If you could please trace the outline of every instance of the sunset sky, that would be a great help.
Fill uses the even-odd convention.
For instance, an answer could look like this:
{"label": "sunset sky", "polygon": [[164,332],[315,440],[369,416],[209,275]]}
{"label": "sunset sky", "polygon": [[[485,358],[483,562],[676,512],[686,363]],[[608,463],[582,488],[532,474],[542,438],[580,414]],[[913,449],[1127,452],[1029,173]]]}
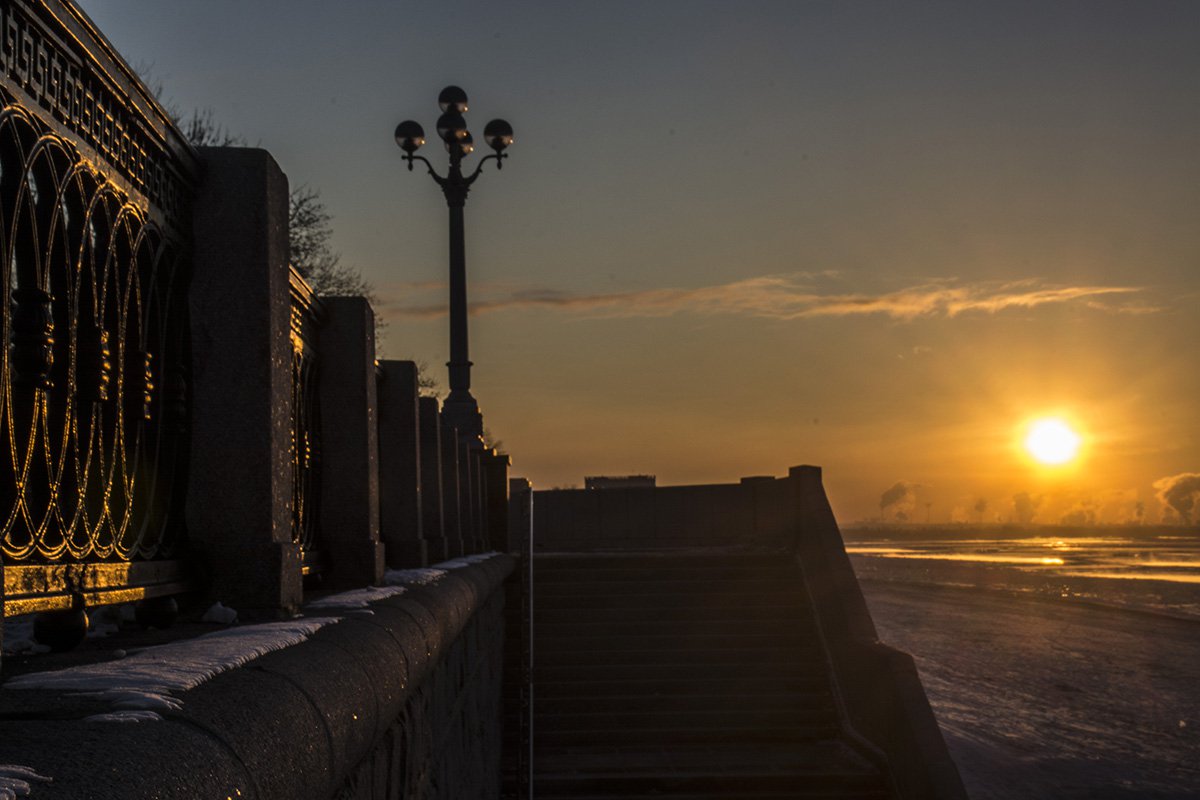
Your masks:
{"label": "sunset sky", "polygon": [[[543,488],[580,482],[585,474],[655,473],[661,484],[730,481],[806,463],[822,465],[834,509],[844,523],[872,517],[947,520],[1115,521],[1162,517],[1161,491],[1200,519],[1200,2],[921,3],[767,2],[160,2],[89,0],[82,6],[132,65],[148,70],[180,108],[210,108],[223,125],[271,151],[293,183],[317,187],[334,219],[336,248],[374,283],[388,328],[382,356],[426,360],[445,383],[446,209],[430,178],[406,171],[391,133],[400,120],[415,117],[431,137],[423,155],[444,161],[433,131],[438,90],[453,83],[468,91],[475,139],[492,116],[510,120],[517,138],[503,172],[483,174],[466,205],[473,386],[489,427],[514,457],[513,471]],[[1029,421],[1062,417],[1083,437],[1079,455],[1063,467],[1038,466],[1020,447]]]}

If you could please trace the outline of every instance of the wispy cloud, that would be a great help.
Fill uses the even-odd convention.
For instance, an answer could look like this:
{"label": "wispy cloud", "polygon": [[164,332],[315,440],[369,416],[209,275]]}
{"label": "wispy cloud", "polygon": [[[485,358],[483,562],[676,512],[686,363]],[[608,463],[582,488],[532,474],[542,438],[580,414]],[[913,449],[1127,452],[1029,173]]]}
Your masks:
{"label": "wispy cloud", "polygon": [[[1158,309],[1134,300],[1142,288],[1130,286],[1080,286],[1051,284],[1035,278],[1011,282],[988,281],[971,283],[938,280],[883,294],[823,292],[806,281],[808,276],[775,275],[692,289],[666,288],[610,293],[575,293],[539,287],[486,294],[470,306],[472,315],[519,309],[549,309],[595,317],[662,317],[681,313],[748,316],[777,319],[880,315],[903,321],[924,317],[954,317],[968,313],[993,314],[1012,309],[1030,309],[1046,305],[1073,304],[1111,313],[1150,313]],[[446,305],[441,302],[429,304],[388,304],[391,314],[411,318],[432,318],[446,315]]]}

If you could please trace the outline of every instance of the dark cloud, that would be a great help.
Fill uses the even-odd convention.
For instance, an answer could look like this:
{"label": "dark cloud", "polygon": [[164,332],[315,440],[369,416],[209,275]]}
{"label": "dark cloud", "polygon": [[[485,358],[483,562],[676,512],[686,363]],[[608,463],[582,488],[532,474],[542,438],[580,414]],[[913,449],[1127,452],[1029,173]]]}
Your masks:
{"label": "dark cloud", "polygon": [[1043,501],[1044,497],[1031,495],[1027,492],[1021,492],[1013,496],[1014,519],[1020,524],[1025,525],[1031,524],[1037,512]]}
{"label": "dark cloud", "polygon": [[1083,501],[1070,508],[1060,519],[1061,524],[1080,527],[1087,527],[1095,525],[1098,520],[1098,510],[1093,501]]}
{"label": "dark cloud", "polygon": [[882,493],[880,500],[881,518],[890,516],[899,521],[906,521],[911,517],[916,505],[916,489],[920,488],[921,484],[900,480]]}
{"label": "dark cloud", "polygon": [[1158,501],[1176,517],[1185,524],[1189,524],[1200,519],[1200,473],[1181,473],[1176,475],[1162,478],[1153,483]]}

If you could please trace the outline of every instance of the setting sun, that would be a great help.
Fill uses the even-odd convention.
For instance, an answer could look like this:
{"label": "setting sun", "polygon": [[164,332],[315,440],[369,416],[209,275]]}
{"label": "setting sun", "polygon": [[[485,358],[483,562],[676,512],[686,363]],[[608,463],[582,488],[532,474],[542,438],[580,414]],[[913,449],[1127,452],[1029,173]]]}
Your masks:
{"label": "setting sun", "polygon": [[1082,438],[1063,420],[1055,418],[1047,418],[1034,422],[1024,440],[1024,447],[1036,461],[1048,465],[1059,465],[1067,463],[1076,457]]}

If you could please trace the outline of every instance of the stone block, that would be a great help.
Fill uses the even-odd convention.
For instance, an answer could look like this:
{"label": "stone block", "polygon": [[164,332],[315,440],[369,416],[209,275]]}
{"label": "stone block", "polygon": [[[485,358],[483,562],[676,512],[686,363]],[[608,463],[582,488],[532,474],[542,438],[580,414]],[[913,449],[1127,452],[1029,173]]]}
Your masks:
{"label": "stone block", "polygon": [[627,536],[631,541],[648,543],[654,540],[655,532],[655,508],[658,489],[653,488],[644,488],[629,491],[627,495]]}
{"label": "stone block", "polygon": [[[228,671],[183,694],[183,710],[172,714],[221,739],[247,768],[254,782],[251,798],[274,798],[329,797],[336,787],[333,733],[308,695],[286,677],[250,668]],[[286,758],[285,753],[304,753],[304,758]]]}
{"label": "stone block", "polygon": [[321,411],[320,542],[326,557],[328,588],[348,588],[379,583],[384,567],[383,546],[379,540],[379,497],[377,403],[373,313],[365,297],[332,297],[323,299],[325,315],[318,346],[319,394]]}
{"label": "stone block", "polygon": [[755,544],[771,547],[791,546],[797,531],[796,510],[793,500],[793,487],[788,479],[767,478],[758,480],[744,481],[744,485],[751,490],[754,522],[751,540]]}
{"label": "stone block", "polygon": [[464,554],[461,506],[461,494],[462,489],[457,430],[450,426],[442,416],[440,426],[440,445],[442,488],[442,516],[443,532],[446,545],[445,556],[450,558]]}
{"label": "stone block", "polygon": [[[211,575],[210,597],[240,608],[292,610],[301,598],[299,545],[292,543],[292,398],[287,179],[267,152],[252,148],[200,148],[205,174],[193,206],[194,267],[188,293],[192,360],[190,461],[185,514],[191,546]],[[249,554],[266,559],[255,567],[255,579],[247,580],[242,560]]]}
{"label": "stone block", "polygon": [[53,778],[53,783],[32,782],[31,798],[87,798],[91,800],[123,800],[152,797],[164,800],[189,800],[193,798],[260,797],[251,770],[228,749],[218,736],[189,722],[171,719],[149,723],[103,722],[71,718],[0,720],[0,763],[24,765],[47,777]]}
{"label": "stone block", "polygon": [[476,460],[473,454],[472,442],[460,433],[457,438],[457,451],[459,470],[459,488],[460,498],[459,507],[461,536],[463,541],[463,553],[478,553],[477,538],[477,510],[476,493],[477,489]]}
{"label": "stone block", "polygon": [[414,362],[383,360],[379,365],[381,377],[378,388],[379,428],[380,537],[385,546],[387,566],[393,568],[424,566],[428,563],[428,548],[422,533],[422,501],[420,459],[421,458],[417,368]]}
{"label": "stone block", "polygon": [[442,515],[442,502],[441,433],[437,398],[431,397],[420,397],[418,403],[420,462],[420,478],[422,490],[422,534],[429,563],[436,563],[448,558]]}
{"label": "stone block", "polygon": [[595,496],[599,527],[601,531],[600,539],[605,542],[613,542],[626,539],[629,535],[629,494],[639,491],[635,489],[613,488],[614,489],[592,490]]}
{"label": "stone block", "polygon": [[507,546],[494,548],[518,557],[532,553],[533,535],[533,492],[531,483],[526,478],[511,478],[509,482],[507,532]]}
{"label": "stone block", "polygon": [[511,460],[508,454],[487,451],[482,462],[484,479],[486,535],[485,549],[501,552],[508,551],[509,536],[508,531],[509,480],[508,476]]}

